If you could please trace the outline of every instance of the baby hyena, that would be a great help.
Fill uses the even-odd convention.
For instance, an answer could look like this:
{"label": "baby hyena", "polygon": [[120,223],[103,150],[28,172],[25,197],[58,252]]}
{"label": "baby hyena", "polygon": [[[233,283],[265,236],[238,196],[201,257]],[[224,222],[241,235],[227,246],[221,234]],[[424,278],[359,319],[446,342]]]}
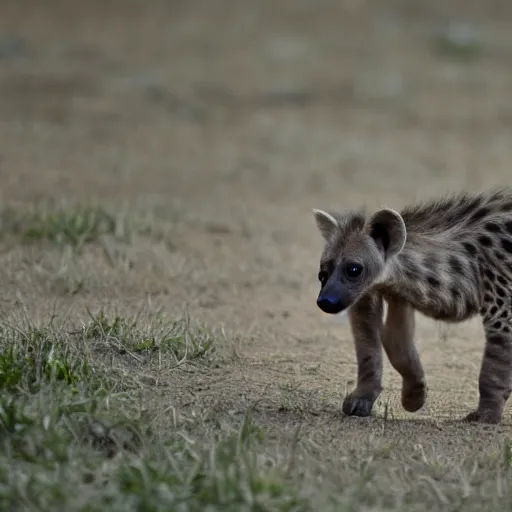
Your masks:
{"label": "baby hyena", "polygon": [[[480,313],[482,317],[486,340],[479,380],[479,407],[466,416],[465,420],[489,423],[499,423],[512,388],[512,190],[500,190],[476,195],[464,194],[406,208],[400,213],[391,209],[381,209],[368,218],[361,212],[330,213],[313,210],[317,225],[325,241],[318,278],[322,286],[316,303],[325,313],[336,314],[348,309],[358,365],[357,387],[344,401],[343,410],[347,415],[368,416],[382,389],[382,344],[392,365],[402,375],[402,406],[409,411],[416,411],[424,405],[427,393],[425,374],[414,343],[414,310],[434,319],[458,323]],[[383,299],[388,303],[388,315],[383,323]]]}

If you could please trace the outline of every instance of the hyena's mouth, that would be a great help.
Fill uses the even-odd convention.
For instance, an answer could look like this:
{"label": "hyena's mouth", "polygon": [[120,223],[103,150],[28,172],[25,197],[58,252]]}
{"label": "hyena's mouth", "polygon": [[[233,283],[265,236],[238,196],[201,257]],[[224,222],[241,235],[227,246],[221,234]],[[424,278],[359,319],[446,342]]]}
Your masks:
{"label": "hyena's mouth", "polygon": [[321,315],[324,320],[330,323],[341,324],[345,324],[347,321],[350,308],[347,308],[342,311],[336,314],[330,314],[326,315],[323,311],[319,311],[319,315]]}

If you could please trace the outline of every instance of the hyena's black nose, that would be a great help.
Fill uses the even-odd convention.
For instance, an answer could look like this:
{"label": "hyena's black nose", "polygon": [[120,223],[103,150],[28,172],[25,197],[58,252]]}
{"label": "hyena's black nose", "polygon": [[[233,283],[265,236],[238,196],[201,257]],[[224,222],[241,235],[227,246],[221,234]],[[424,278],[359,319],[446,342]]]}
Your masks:
{"label": "hyena's black nose", "polygon": [[328,295],[321,294],[317,300],[317,304],[320,309],[326,313],[331,314],[335,314],[339,313],[344,309],[344,305],[341,300]]}

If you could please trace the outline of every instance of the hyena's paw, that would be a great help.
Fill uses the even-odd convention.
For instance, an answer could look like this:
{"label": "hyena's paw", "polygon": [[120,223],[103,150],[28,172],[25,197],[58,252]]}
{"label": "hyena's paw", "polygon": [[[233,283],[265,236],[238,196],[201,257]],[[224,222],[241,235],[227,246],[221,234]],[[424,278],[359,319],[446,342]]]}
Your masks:
{"label": "hyena's paw", "polygon": [[345,399],[342,406],[343,413],[349,416],[367,417],[371,415],[372,409],[375,399],[371,398],[355,396],[354,394],[349,394]]}
{"label": "hyena's paw", "polygon": [[491,424],[495,425],[501,423],[502,413],[500,410],[492,409],[480,409],[470,413],[462,419],[465,422]]}
{"label": "hyena's paw", "polygon": [[405,410],[409,412],[415,412],[419,410],[425,404],[427,396],[427,385],[425,381],[419,381],[421,382],[409,383],[403,382],[402,395],[402,404]]}

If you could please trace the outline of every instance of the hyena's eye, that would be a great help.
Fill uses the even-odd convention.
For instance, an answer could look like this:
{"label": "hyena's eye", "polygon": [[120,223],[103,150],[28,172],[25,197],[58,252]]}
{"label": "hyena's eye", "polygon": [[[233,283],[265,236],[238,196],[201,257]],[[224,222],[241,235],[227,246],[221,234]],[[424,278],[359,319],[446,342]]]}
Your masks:
{"label": "hyena's eye", "polygon": [[361,275],[363,270],[363,266],[362,265],[358,263],[351,262],[345,265],[345,272],[346,276],[350,279],[356,279]]}
{"label": "hyena's eye", "polygon": [[320,282],[322,286],[324,286],[328,279],[328,275],[326,271],[323,271],[321,270],[318,275],[318,279]]}

